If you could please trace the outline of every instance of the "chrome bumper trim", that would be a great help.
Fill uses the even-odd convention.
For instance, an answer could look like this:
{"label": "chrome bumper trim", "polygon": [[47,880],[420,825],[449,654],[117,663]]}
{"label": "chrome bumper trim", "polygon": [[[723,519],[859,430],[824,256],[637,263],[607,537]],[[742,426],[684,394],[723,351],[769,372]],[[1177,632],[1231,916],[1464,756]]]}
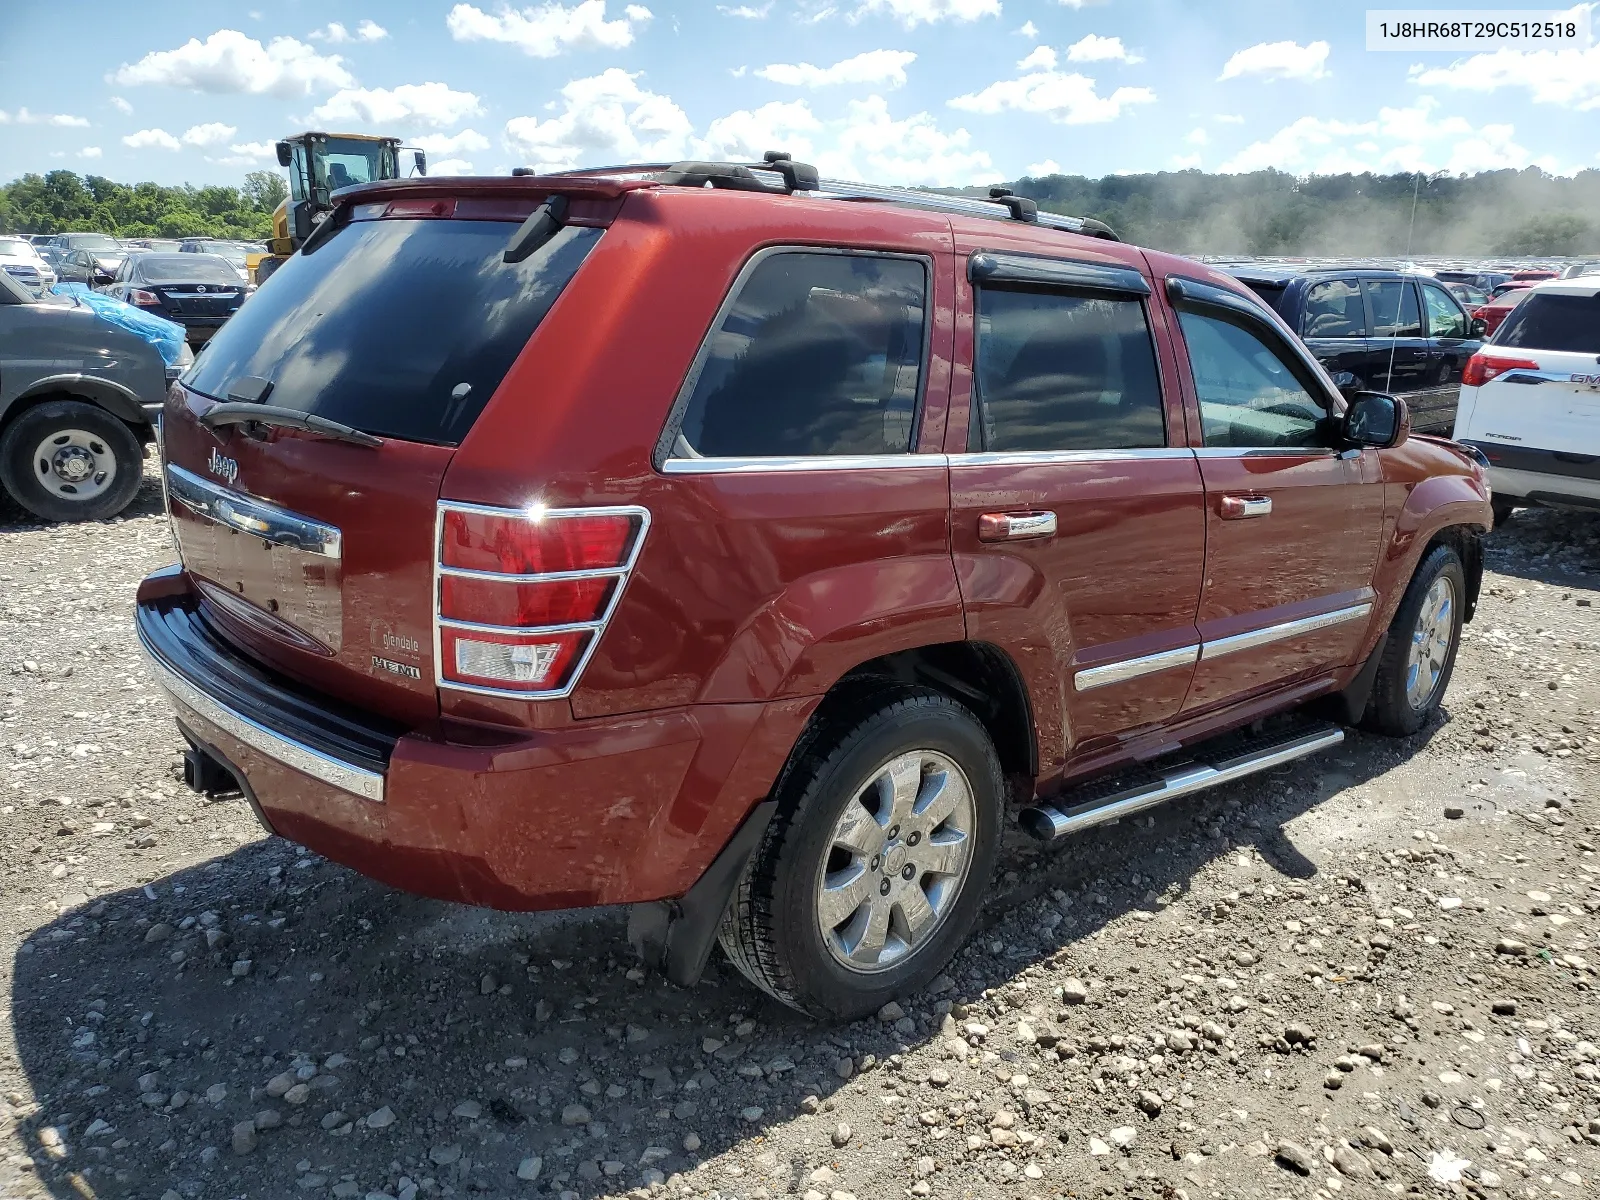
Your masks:
{"label": "chrome bumper trim", "polygon": [[385,776],[339,760],[285,736],[228,707],[201,691],[166,664],[141,640],[141,648],[157,680],[176,705],[190,710],[203,719],[261,753],[304,774],[367,800],[383,804],[385,796]]}

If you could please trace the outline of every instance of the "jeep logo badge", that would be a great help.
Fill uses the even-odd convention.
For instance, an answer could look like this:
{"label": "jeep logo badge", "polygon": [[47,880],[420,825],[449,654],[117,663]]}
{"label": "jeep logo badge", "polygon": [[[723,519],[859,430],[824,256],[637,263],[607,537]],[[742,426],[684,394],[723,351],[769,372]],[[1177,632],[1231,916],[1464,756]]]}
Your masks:
{"label": "jeep logo badge", "polygon": [[236,460],[220,455],[216,449],[212,448],[209,461],[207,465],[210,472],[224,479],[231,485],[235,482],[238,472],[238,466]]}

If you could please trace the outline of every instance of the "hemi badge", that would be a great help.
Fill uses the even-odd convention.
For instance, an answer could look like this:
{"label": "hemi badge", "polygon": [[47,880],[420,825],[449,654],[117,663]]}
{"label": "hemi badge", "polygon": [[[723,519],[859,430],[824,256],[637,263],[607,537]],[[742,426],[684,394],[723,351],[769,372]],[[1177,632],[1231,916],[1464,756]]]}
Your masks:
{"label": "hemi badge", "polygon": [[370,657],[373,667],[390,673],[415,680],[421,680],[421,675],[419,668],[380,656],[374,655]]}

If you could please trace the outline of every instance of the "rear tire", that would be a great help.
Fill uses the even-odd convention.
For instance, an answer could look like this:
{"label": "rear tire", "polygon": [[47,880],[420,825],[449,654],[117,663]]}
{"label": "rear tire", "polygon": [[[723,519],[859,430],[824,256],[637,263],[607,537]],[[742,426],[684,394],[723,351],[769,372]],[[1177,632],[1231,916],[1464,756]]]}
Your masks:
{"label": "rear tire", "polygon": [[737,888],[717,935],[726,955],[751,982],[784,1003],[821,1020],[854,1020],[922,987],[947,963],[970,931],[991,876],[999,845],[1005,793],[998,756],[986,731],[971,711],[942,694],[916,687],[869,694],[842,716],[813,731],[797,750],[774,790],[778,809]]}
{"label": "rear tire", "polygon": [[40,519],[56,522],[106,519],[126,509],[142,482],[143,456],[139,441],[127,425],[105,410],[83,401],[48,401],[25,411],[10,424],[0,438],[0,482],[16,502]]}
{"label": "rear tire", "polygon": [[1491,500],[1491,504],[1494,526],[1498,528],[1511,520],[1516,506],[1509,500],[1496,498]]}
{"label": "rear tire", "polygon": [[1395,737],[1412,735],[1430,720],[1439,707],[1450,681],[1459,647],[1466,593],[1465,571],[1455,550],[1440,544],[1427,552],[1418,566],[1388,630],[1372,692],[1361,725],[1365,729]]}

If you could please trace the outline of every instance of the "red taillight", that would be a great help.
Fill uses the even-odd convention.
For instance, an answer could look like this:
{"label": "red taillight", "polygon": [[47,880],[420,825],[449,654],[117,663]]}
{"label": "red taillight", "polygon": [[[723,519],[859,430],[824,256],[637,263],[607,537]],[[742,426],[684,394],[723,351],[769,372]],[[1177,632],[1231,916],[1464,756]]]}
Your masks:
{"label": "red taillight", "polygon": [[621,567],[639,519],[631,514],[562,516],[539,512],[527,514],[489,514],[477,511],[451,510],[445,516],[441,562],[444,566],[519,575],[531,575]]}
{"label": "red taillight", "polygon": [[1462,386],[1480,386],[1513,369],[1539,370],[1539,364],[1533,360],[1500,356],[1479,352],[1471,357],[1463,369]]}
{"label": "red taillight", "polygon": [[527,583],[446,575],[441,578],[440,615],[449,619],[512,627],[536,627],[598,621],[617,580],[614,576]]}
{"label": "red taillight", "polygon": [[642,508],[519,511],[442,502],[437,545],[439,582],[436,611],[439,686],[510,696],[550,697],[567,695],[601,634],[629,574],[649,518]]}
{"label": "red taillight", "polygon": [[160,298],[154,293],[144,289],[130,289],[129,296],[129,301],[136,306],[155,307],[161,304]]}

